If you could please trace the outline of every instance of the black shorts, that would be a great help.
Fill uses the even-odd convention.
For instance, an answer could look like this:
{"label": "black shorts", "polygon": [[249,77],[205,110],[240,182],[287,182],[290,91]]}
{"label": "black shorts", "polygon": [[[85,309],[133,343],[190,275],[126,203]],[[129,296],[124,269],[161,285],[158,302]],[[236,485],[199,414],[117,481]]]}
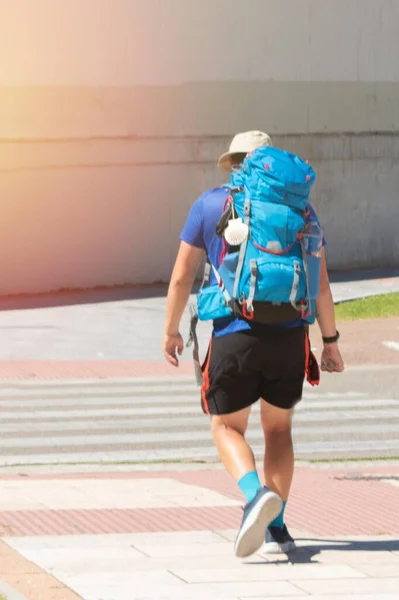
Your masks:
{"label": "black shorts", "polygon": [[312,355],[306,327],[296,327],[288,329],[252,330],[239,332],[219,337],[212,337],[205,361],[202,367],[204,384],[201,390],[202,408],[205,413],[213,415],[233,413],[252,405],[260,398],[277,407],[288,410],[294,407],[301,399],[305,375],[312,384],[317,384],[319,379],[319,371],[316,359]]}

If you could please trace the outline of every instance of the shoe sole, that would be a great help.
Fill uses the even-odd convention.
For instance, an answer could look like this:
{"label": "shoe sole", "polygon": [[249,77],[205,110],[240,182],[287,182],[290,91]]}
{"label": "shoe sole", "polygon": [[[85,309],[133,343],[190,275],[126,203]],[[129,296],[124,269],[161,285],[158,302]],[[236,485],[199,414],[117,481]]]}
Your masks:
{"label": "shoe sole", "polygon": [[280,497],[273,492],[269,492],[262,497],[249,514],[245,522],[240,530],[235,543],[234,552],[238,558],[244,558],[253,554],[261,548],[265,538],[265,529],[279,514],[282,508],[282,502]]}
{"label": "shoe sole", "polygon": [[283,544],[279,544],[276,542],[268,542],[270,543],[265,543],[261,549],[261,554],[289,554],[297,549],[295,542],[288,542]]}

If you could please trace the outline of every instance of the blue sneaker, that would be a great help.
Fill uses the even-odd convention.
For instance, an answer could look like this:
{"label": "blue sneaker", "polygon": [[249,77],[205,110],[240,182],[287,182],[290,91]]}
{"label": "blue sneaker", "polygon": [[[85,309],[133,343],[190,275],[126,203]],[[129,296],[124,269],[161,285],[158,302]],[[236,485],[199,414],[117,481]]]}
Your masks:
{"label": "blue sneaker", "polygon": [[253,554],[259,550],[263,543],[265,538],[265,529],[279,514],[282,508],[282,500],[277,494],[265,487],[260,489],[254,499],[244,507],[244,512],[241,525],[234,546],[234,551],[237,557],[244,558]]}
{"label": "blue sneaker", "polygon": [[269,526],[266,531],[266,535],[265,542],[261,550],[262,554],[278,554],[283,553],[287,554],[296,550],[296,545],[294,540],[288,531],[287,526],[286,528],[285,524],[283,529],[276,527]]}

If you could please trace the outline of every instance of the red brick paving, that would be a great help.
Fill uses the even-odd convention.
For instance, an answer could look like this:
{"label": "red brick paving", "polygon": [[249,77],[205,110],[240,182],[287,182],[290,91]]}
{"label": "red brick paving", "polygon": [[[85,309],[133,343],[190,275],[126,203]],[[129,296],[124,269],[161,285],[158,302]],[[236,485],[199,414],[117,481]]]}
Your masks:
{"label": "red brick paving", "polygon": [[6,511],[0,512],[0,535],[7,536],[67,535],[132,533],[207,530],[227,529],[237,527],[241,512],[239,507],[205,507],[203,508],[176,508],[113,510],[103,509],[99,510],[21,511]]}
{"label": "red brick paving", "polygon": [[67,361],[15,360],[13,361],[0,361],[0,379],[29,380],[104,379],[128,377],[161,377],[170,376],[193,375],[194,371],[191,362],[183,362],[177,370],[163,361],[81,361],[73,360]]}
{"label": "red brick paving", "polygon": [[[210,489],[214,489],[228,496],[236,498],[239,493],[235,485],[227,474],[218,469],[210,470],[185,470],[159,471],[136,470],[131,472],[82,472],[45,474],[41,473],[22,474],[6,473],[0,474],[0,480],[15,480],[28,479],[35,480],[92,479],[132,479],[173,478],[180,481],[192,483],[192,478],[196,479],[193,485],[202,485]],[[304,471],[321,472],[336,477],[345,477],[349,479],[360,475],[365,477],[369,476],[399,477],[399,466],[396,461],[389,465],[378,465],[379,461],[375,461],[375,466],[357,467],[353,462],[353,468],[346,470],[332,470],[327,464],[325,469],[321,464],[314,467],[297,467],[296,472],[298,478]]]}
{"label": "red brick paving", "polygon": [[[379,481],[379,477],[399,476],[399,467],[375,467],[358,473],[307,468],[297,468],[287,512],[287,521],[290,526],[317,536],[399,534],[399,488]],[[241,517],[240,507],[225,507],[112,510],[7,511],[0,512],[0,535],[19,536],[151,532],[230,529],[238,527]],[[219,492],[227,497],[242,501],[241,493],[228,475],[221,470],[208,471],[144,472],[113,474],[70,475],[46,476],[40,475],[30,477],[34,479],[96,478],[108,479],[173,478],[185,484],[205,487]]]}
{"label": "red brick paving", "polygon": [[[399,487],[395,487],[375,479],[362,479],[368,475],[399,476],[399,468],[368,470],[356,476],[361,479],[355,479],[347,472],[334,472],[308,468],[297,468],[287,509],[287,521],[293,527],[317,535],[361,535],[394,534],[399,533]],[[200,485],[214,489],[232,498],[241,500],[241,495],[236,486],[224,472],[187,472],[178,474],[179,481]]]}

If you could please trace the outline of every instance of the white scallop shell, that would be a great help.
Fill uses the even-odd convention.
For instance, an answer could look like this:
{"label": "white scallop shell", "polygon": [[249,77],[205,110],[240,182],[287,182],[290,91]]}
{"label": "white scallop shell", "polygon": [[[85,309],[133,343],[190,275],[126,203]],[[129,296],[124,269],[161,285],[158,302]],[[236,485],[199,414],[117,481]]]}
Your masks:
{"label": "white scallop shell", "polygon": [[224,236],[226,241],[229,245],[234,246],[241,245],[248,236],[249,230],[248,225],[243,222],[241,218],[237,218],[229,220],[227,228],[225,229]]}

